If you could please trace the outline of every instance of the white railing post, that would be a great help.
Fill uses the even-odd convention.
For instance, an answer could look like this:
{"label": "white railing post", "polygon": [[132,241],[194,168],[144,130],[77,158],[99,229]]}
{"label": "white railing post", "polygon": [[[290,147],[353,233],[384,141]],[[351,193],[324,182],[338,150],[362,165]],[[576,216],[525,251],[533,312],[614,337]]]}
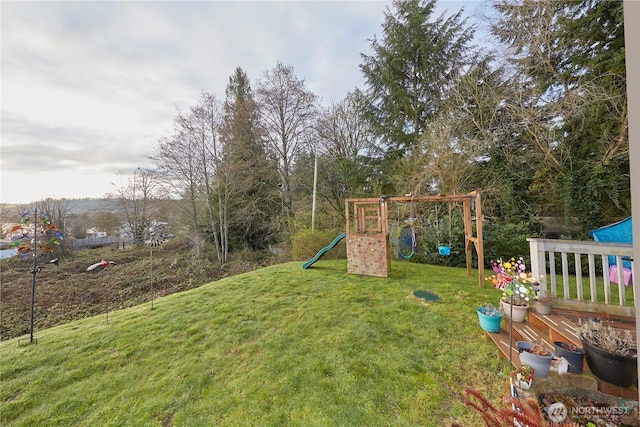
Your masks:
{"label": "white railing post", "polygon": [[578,301],[583,301],[584,297],[582,279],[582,269],[581,254],[576,252],[574,256],[575,264],[576,268],[575,269],[576,276],[577,298]]}
{"label": "white railing post", "polygon": [[532,275],[538,280],[540,291],[547,293],[546,272],[545,253],[543,244],[541,239],[528,239],[530,246],[531,270]]}

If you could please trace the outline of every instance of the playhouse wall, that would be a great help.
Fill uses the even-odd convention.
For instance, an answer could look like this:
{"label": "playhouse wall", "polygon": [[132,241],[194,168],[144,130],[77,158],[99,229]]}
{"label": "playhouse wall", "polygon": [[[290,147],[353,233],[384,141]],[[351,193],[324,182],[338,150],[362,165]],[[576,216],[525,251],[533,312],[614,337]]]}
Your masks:
{"label": "playhouse wall", "polygon": [[348,234],[346,243],[348,266],[348,273],[379,277],[388,277],[391,265],[391,251],[388,232],[380,234]]}

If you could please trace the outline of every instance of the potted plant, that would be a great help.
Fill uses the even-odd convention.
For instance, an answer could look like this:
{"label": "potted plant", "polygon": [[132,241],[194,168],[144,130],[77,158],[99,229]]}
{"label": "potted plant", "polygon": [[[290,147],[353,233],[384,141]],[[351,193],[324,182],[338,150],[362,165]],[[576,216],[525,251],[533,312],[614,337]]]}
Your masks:
{"label": "potted plant", "polygon": [[520,362],[533,368],[535,377],[546,378],[547,376],[554,356],[552,351],[539,344],[535,344],[527,341],[519,341],[516,343],[519,353]]}
{"label": "potted plant", "polygon": [[588,319],[585,323],[581,322],[576,330],[581,340],[585,353],[585,357],[588,365],[594,375],[603,380],[612,384],[624,387],[628,387],[637,383],[637,347],[631,332],[619,330],[609,326],[604,326],[600,320]]}
{"label": "potted plant", "polygon": [[562,357],[566,359],[568,363],[568,372],[572,373],[581,374],[583,370],[583,357],[585,353],[583,349],[579,347],[572,343],[560,341],[554,341],[555,351],[558,358]]}
{"label": "potted plant", "polygon": [[500,259],[496,261],[490,260],[495,274],[486,279],[493,283],[495,288],[502,290],[501,307],[505,316],[515,322],[524,322],[531,298],[534,294],[532,285],[537,282],[530,273],[526,273],[526,265],[522,256],[517,259],[513,258],[506,261]]}
{"label": "potted plant", "polygon": [[534,296],[534,307],[537,313],[542,314],[551,314],[552,306],[554,299],[553,295],[549,294],[545,291],[541,291]]}
{"label": "potted plant", "polygon": [[487,303],[477,308],[477,312],[481,328],[486,331],[492,333],[496,333],[500,331],[500,326],[501,320],[503,316],[501,311],[491,303]]}
{"label": "potted plant", "polygon": [[523,364],[517,369],[516,374],[516,384],[521,388],[525,390],[529,390],[531,386],[534,375],[534,370],[530,365]]}

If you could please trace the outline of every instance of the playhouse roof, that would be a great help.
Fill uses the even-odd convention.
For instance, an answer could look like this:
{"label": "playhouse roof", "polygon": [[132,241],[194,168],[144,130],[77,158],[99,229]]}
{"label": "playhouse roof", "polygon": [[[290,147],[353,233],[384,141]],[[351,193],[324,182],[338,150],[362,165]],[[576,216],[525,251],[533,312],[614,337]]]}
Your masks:
{"label": "playhouse roof", "polygon": [[632,243],[632,217],[630,217],[609,225],[604,226],[589,232],[596,242],[623,243]]}

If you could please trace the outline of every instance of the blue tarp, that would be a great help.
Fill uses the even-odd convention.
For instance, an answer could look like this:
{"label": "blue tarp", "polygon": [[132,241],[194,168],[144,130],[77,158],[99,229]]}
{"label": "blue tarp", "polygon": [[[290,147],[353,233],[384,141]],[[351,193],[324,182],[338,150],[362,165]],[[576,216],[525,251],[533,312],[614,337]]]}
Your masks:
{"label": "blue tarp", "polygon": [[[625,219],[609,225],[598,228],[589,232],[596,242],[621,243],[633,244],[632,235],[632,216]],[[608,256],[609,265],[611,266],[616,264],[615,256]],[[623,265],[624,267],[631,268],[631,261],[624,260]]]}

